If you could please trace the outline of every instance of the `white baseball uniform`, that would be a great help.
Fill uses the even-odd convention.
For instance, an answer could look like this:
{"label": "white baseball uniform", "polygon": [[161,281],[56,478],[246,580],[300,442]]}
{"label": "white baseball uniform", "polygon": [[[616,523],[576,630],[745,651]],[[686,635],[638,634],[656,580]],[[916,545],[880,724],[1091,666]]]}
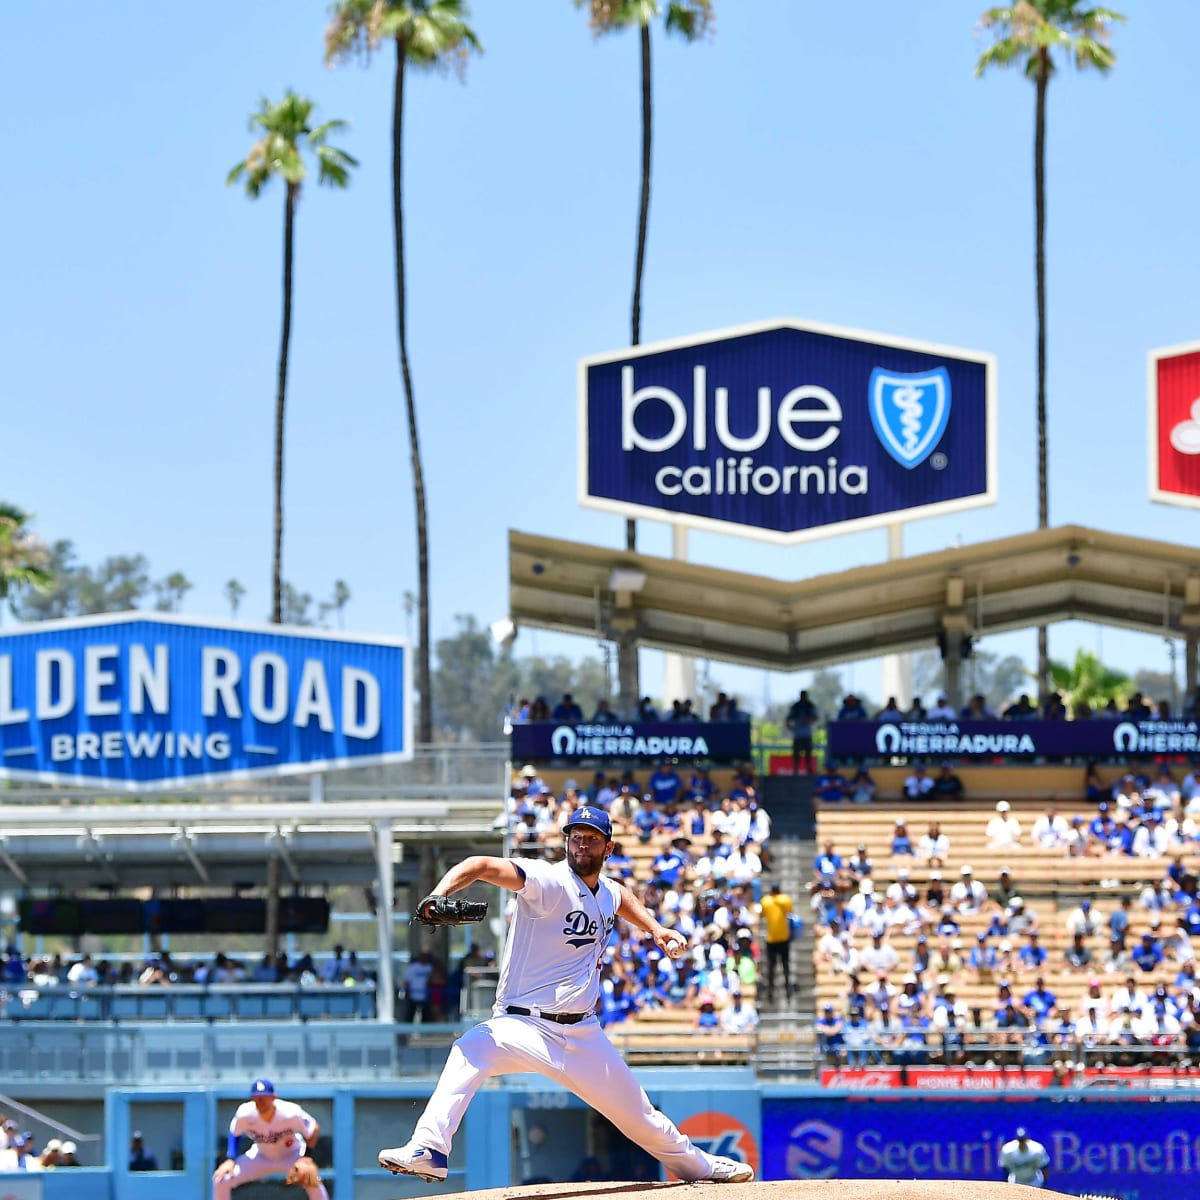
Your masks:
{"label": "white baseball uniform", "polygon": [[1045,1181],[1044,1169],[1050,1162],[1048,1154],[1043,1145],[1031,1138],[1027,1138],[1023,1149],[1018,1139],[1010,1140],[1002,1146],[1000,1158],[1000,1167],[1007,1172],[1008,1182],[1041,1188]]}
{"label": "white baseball uniform", "polygon": [[[497,1074],[535,1072],[557,1081],[610,1120],[623,1133],[683,1181],[707,1180],[712,1174],[714,1158],[694,1145],[667,1117],[654,1108],[627,1064],[606,1036],[594,1013],[599,997],[600,958],[615,923],[621,888],[602,875],[595,895],[564,860],[554,865],[534,859],[515,863],[524,876],[503,953],[493,1017],[470,1030],[454,1043],[436,1088],[416,1126],[412,1140],[449,1156],[452,1139],[474,1094],[486,1079]],[[543,1017],[541,1013],[582,1017],[577,1022],[562,1024]],[[513,1015],[513,1007],[526,1009],[530,1015]]]}
{"label": "white baseball uniform", "polygon": [[[299,1104],[276,1098],[272,1117],[267,1121],[260,1115],[253,1101],[247,1101],[239,1106],[230,1124],[230,1133],[236,1137],[246,1136],[254,1143],[246,1152],[237,1156],[233,1173],[213,1184],[213,1200],[230,1200],[232,1190],[244,1183],[272,1174],[286,1174],[296,1160],[306,1152],[306,1138],[311,1138],[318,1123]],[[309,1200],[330,1200],[323,1182],[316,1187],[305,1189]]]}

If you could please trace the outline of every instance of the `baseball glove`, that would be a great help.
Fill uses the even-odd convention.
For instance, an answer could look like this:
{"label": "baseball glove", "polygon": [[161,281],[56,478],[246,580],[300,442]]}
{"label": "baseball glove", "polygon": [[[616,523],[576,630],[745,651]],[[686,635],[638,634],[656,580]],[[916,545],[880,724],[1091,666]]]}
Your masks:
{"label": "baseball glove", "polygon": [[433,895],[429,895],[420,901],[416,908],[415,919],[421,924],[434,927],[453,926],[479,922],[485,919],[488,907],[486,902]]}
{"label": "baseball glove", "polygon": [[287,1174],[285,1182],[308,1188],[316,1188],[320,1182],[319,1170],[314,1160],[307,1155],[299,1158],[293,1163]]}

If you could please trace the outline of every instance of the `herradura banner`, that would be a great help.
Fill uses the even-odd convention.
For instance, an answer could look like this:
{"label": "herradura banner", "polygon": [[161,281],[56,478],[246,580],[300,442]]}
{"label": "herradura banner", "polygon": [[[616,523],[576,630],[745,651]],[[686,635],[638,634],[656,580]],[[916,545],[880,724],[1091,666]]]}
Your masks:
{"label": "herradura banner", "polygon": [[877,722],[851,721],[829,722],[827,729],[827,753],[835,760],[860,759],[946,757],[967,760],[987,760],[1010,757],[1077,757],[1100,758],[1170,754],[1192,754],[1200,752],[1200,725],[1195,721],[1142,721],[1097,719],[1080,721],[1000,720],[967,721]]}

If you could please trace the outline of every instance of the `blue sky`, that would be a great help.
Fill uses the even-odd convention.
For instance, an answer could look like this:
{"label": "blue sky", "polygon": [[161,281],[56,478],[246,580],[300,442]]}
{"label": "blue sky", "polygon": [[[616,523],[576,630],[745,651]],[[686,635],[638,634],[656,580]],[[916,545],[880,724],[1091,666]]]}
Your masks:
{"label": "blue sky", "polygon": [[[260,99],[293,87],[351,125],[339,142],[363,163],[345,194],[307,185],[297,220],[296,306],[287,435],[285,577],[321,599],[341,577],[352,589],[347,628],[405,634],[404,593],[416,586],[411,480],[395,349],[389,198],[390,53],[366,68],[322,66],[323,2],[212,0],[203,9],[113,3],[69,4],[40,50],[11,37],[0,46],[0,114],[9,162],[0,311],[6,351],[0,391],[7,454],[1,496],[32,511],[44,538],[72,538],[84,562],[141,551],[157,576],[181,568],[195,584],[184,612],[224,617],[223,584],[234,576],[249,589],[241,615],[257,621],[269,611],[272,440],[283,194],[274,186],[253,204],[223,178],[252,142],[246,120]],[[783,316],[994,352],[999,359],[1000,499],[994,507],[908,525],[908,554],[1026,531],[1035,525],[1032,87],[1015,71],[974,80],[979,5],[948,0],[849,7],[796,0],[718,0],[716,35],[694,47],[656,37],[655,167],[643,329],[646,342]],[[506,613],[508,528],[618,547],[624,522],[575,504],[575,360],[627,344],[639,159],[637,42],[631,34],[595,41],[569,0],[478,1],[472,17],[486,50],[462,83],[432,74],[412,80],[406,129],[410,340],[429,489],[434,637],[452,633],[457,612],[489,622]],[[1191,0],[1130,0],[1109,78],[1063,70],[1050,88],[1048,154],[1050,521],[1195,543],[1197,514],[1147,501],[1145,392],[1146,350],[1200,338],[1197,101],[1187,48],[1200,42],[1200,7]],[[693,532],[692,560],[789,579],[883,560],[886,536],[879,530],[787,548]],[[1051,654],[1067,658],[1081,644],[1126,669],[1167,667],[1163,639],[1071,624],[1052,629]],[[526,630],[515,651],[594,653],[593,642]],[[764,676],[713,664],[713,674],[758,701]],[[641,522],[641,549],[670,554],[668,526]],[[1032,655],[1033,634],[984,639],[983,648]],[[877,669],[858,663],[847,682],[877,694]],[[798,680],[779,676],[769,684],[776,700],[792,693]],[[653,691],[660,657],[646,654],[646,686]]]}

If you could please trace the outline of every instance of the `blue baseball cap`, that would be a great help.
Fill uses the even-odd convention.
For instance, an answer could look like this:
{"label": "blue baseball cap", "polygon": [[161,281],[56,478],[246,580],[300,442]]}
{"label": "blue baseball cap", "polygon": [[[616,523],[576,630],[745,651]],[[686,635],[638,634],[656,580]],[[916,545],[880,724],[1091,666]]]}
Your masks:
{"label": "blue baseball cap", "polygon": [[274,1085],[269,1079],[263,1078],[258,1078],[252,1084],[250,1090],[251,1097],[264,1096],[273,1096],[276,1094]]}
{"label": "blue baseball cap", "polygon": [[610,816],[600,808],[586,806],[577,810],[563,827],[565,832],[576,826],[586,826],[596,830],[604,836],[606,840],[612,840],[612,826]]}

